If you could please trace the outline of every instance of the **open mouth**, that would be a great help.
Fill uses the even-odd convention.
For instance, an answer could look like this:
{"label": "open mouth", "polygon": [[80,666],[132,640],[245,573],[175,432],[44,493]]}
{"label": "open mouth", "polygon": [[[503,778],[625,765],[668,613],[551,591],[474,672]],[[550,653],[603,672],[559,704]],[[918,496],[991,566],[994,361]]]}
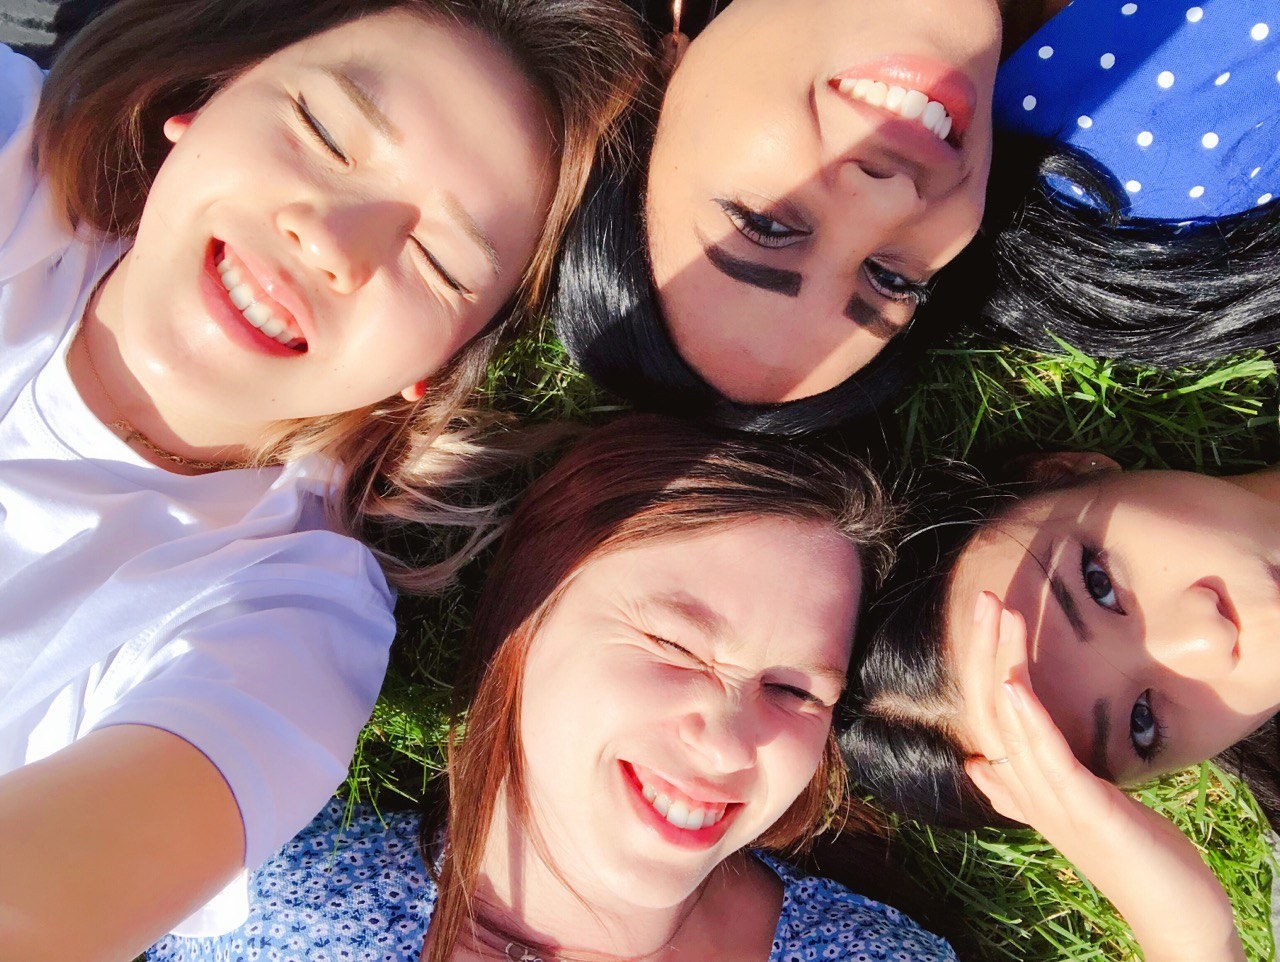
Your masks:
{"label": "open mouth", "polygon": [[851,99],[860,101],[894,114],[906,120],[915,122],[942,141],[958,147],[958,136],[954,142],[951,137],[955,125],[952,115],[940,101],[934,100],[922,91],[865,77],[840,79],[836,84],[840,93]]}
{"label": "open mouth", "polygon": [[248,268],[224,242],[215,242],[213,254],[214,265],[230,302],[251,326],[264,336],[297,353],[306,353],[308,346],[297,322],[291,313],[268,295]]}
{"label": "open mouth", "polygon": [[731,799],[717,792],[715,797],[698,797],[682,790],[656,773],[636,764],[623,762],[624,773],[651,813],[682,834],[687,833],[691,841],[720,835],[726,818],[743,805]]}

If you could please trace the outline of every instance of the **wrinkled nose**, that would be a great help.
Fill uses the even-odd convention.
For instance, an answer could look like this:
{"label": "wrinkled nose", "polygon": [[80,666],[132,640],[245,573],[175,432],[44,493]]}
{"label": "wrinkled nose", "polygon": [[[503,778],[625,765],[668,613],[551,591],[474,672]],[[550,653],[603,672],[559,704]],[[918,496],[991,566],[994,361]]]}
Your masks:
{"label": "wrinkled nose", "polygon": [[1232,670],[1237,660],[1238,629],[1233,610],[1224,590],[1212,579],[1204,579],[1187,587],[1159,613],[1148,613],[1147,648],[1152,657],[1176,675],[1193,679],[1212,679],[1224,676]]}
{"label": "wrinkled nose", "polygon": [[395,256],[403,242],[405,234],[393,212],[380,209],[383,205],[368,203],[353,204],[323,208],[315,205],[299,204],[284,208],[277,216],[277,227],[293,247],[300,262],[338,293],[350,293],[367,284],[383,263]]}
{"label": "wrinkled nose", "polygon": [[681,722],[680,733],[683,740],[707,766],[710,773],[729,774],[750,768],[756,761],[757,727],[748,707],[735,700],[722,698],[698,711],[690,712]]}

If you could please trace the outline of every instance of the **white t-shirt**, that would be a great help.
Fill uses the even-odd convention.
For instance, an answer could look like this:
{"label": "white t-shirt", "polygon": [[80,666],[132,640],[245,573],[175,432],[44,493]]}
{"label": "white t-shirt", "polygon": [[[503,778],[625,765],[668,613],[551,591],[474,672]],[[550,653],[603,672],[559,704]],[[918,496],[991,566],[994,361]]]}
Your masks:
{"label": "white t-shirt", "polygon": [[[306,459],[282,468],[224,471],[193,477],[172,474],[144,461],[89,412],[67,373],[66,352],[93,286],[125,249],[119,241],[67,231],[33,172],[31,123],[44,75],[30,62],[0,45],[0,775],[55,752],[95,729],[124,723],[169,730],[194,745],[217,766],[235,795],[245,825],[246,867],[256,867],[314,816],[344,777],[357,734],[376,700],[394,631],[393,598],[372,554],[358,541],[327,531],[323,504],[332,468],[323,458]],[[215,934],[240,924],[247,909],[243,878],[175,932]]]}

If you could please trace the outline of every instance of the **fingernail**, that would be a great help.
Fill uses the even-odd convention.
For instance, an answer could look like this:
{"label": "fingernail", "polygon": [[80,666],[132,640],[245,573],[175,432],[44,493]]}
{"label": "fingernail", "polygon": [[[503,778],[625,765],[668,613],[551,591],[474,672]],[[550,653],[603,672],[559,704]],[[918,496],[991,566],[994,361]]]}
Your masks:
{"label": "fingernail", "polygon": [[1003,687],[1010,702],[1015,709],[1020,712],[1024,709],[1025,703],[1021,693],[1013,683],[1008,681],[1003,683]]}

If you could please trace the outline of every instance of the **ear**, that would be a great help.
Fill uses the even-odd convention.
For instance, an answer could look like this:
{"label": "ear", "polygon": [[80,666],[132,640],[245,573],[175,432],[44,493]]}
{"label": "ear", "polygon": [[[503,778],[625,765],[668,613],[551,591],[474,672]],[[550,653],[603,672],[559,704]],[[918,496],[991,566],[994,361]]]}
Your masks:
{"label": "ear", "polygon": [[424,397],[428,383],[424,378],[407,387],[401,392],[401,396],[407,401],[411,403],[416,403]]}
{"label": "ear", "polygon": [[659,70],[664,80],[669,80],[683,58],[690,44],[690,38],[682,32],[673,32],[665,36],[659,41],[658,58]]}
{"label": "ear", "polygon": [[163,128],[164,136],[172,143],[176,144],[181,137],[190,126],[196,115],[196,111],[172,116],[165,121]]}
{"label": "ear", "polygon": [[1106,455],[1096,452],[1055,452],[1030,455],[1016,460],[1012,466],[1015,474],[1027,481],[1048,484],[1070,478],[1099,473],[1117,472],[1122,470],[1118,462]]}
{"label": "ear", "polygon": [[1014,802],[1012,794],[986,759],[981,756],[971,756],[964,761],[965,773],[987,799],[991,805],[999,814],[1022,823],[1026,822],[1018,805]]}

